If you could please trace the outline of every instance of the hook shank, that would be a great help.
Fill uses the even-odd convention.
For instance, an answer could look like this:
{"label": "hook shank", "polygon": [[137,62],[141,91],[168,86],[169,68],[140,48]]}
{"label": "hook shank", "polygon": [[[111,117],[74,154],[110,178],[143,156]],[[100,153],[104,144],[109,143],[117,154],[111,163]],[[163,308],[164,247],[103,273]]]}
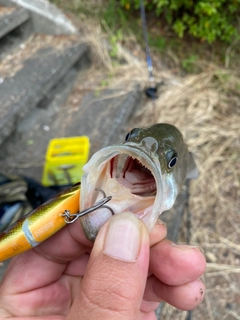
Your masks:
{"label": "hook shank", "polygon": [[65,222],[68,224],[75,222],[77,219],[96,210],[97,210],[100,208],[106,208],[110,210],[113,216],[114,214],[114,213],[113,209],[108,206],[104,205],[112,199],[112,196],[106,196],[105,192],[101,189],[100,188],[96,188],[95,190],[101,192],[103,196],[103,198],[98,201],[91,207],[84,210],[80,212],[75,214],[71,214],[69,210],[65,210],[64,214],[63,215],[65,218]]}

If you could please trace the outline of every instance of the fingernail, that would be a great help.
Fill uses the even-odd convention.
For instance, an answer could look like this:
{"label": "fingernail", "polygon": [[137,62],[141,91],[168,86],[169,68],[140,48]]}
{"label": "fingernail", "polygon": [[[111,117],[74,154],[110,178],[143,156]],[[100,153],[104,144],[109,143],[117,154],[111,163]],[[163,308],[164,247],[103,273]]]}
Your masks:
{"label": "fingernail", "polygon": [[127,212],[114,216],[110,221],[105,239],[104,246],[104,253],[107,255],[119,260],[130,262],[134,262],[138,257],[140,249],[141,243],[142,234],[141,225],[137,217],[136,217],[131,213]]}
{"label": "fingernail", "polygon": [[180,249],[186,251],[186,250],[195,249],[199,250],[200,252],[204,254],[204,250],[200,247],[198,246],[184,245],[180,245],[173,243],[172,242],[172,246],[175,246]]}
{"label": "fingernail", "polygon": [[198,279],[203,282],[204,285],[205,283],[205,276],[203,275]]}
{"label": "fingernail", "polygon": [[198,246],[190,246],[191,248],[199,250],[204,256],[204,249],[202,247]]}
{"label": "fingernail", "polygon": [[162,225],[166,226],[166,223],[163,221],[159,219],[155,222],[157,223],[155,224]]}

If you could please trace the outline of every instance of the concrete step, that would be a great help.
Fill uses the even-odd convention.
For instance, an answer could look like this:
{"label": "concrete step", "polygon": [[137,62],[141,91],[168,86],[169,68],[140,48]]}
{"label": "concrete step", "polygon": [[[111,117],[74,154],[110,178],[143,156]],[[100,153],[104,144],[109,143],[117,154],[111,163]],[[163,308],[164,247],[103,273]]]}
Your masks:
{"label": "concrete step", "polygon": [[4,37],[6,35],[16,28],[23,24],[25,22],[30,19],[30,15],[28,11],[27,10],[23,8],[13,7],[8,7],[0,6],[0,38]]}
{"label": "concrete step", "polygon": [[59,9],[51,2],[47,0],[0,0],[0,5],[13,7],[14,6],[18,6],[24,8],[30,12],[32,22],[36,33],[40,33],[56,35],[61,35],[63,34],[68,35],[77,34],[77,29],[72,23],[70,19]]}
{"label": "concrete step", "polygon": [[28,42],[21,46],[14,53],[7,55],[0,64],[0,98],[1,102],[0,109],[0,144],[13,133],[19,120],[23,118],[38,105],[51,95],[52,90],[57,84],[75,64],[80,68],[86,67],[89,63],[89,56],[88,47],[84,44],[79,42],[75,36],[62,36],[38,35],[31,38]]}
{"label": "concrete step", "polygon": [[18,7],[10,7],[0,6],[0,61],[8,54],[14,50],[18,46],[24,42],[33,32],[33,25],[30,14],[26,9]]}

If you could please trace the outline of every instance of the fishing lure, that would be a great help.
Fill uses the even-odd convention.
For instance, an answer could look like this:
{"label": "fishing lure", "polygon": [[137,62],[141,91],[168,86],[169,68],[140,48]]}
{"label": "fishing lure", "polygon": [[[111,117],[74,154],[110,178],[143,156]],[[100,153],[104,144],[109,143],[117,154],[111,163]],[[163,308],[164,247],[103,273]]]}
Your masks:
{"label": "fishing lure", "polygon": [[63,191],[28,214],[23,217],[3,232],[0,236],[0,261],[3,261],[31,249],[31,248],[35,247],[50,237],[68,224],[74,222],[79,218],[102,207],[109,209],[112,215],[114,211],[105,204],[111,200],[111,196],[107,197],[103,190],[99,189],[95,189],[103,194],[103,198],[96,202],[92,207],[79,212],[80,184],[78,184]]}

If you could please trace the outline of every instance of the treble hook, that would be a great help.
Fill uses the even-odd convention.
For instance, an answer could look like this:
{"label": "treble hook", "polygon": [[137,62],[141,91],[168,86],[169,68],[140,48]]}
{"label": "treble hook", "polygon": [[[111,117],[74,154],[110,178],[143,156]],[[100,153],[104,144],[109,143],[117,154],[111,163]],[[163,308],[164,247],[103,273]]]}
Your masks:
{"label": "treble hook", "polygon": [[91,207],[84,210],[80,212],[75,214],[71,214],[69,210],[65,210],[63,215],[61,216],[65,217],[65,222],[68,224],[75,222],[77,219],[96,210],[100,208],[106,208],[110,210],[113,216],[114,214],[114,213],[113,209],[108,206],[104,205],[112,199],[112,196],[106,196],[105,192],[101,189],[100,188],[96,188],[95,191],[98,191],[102,193],[103,197],[103,198],[98,201]]}

